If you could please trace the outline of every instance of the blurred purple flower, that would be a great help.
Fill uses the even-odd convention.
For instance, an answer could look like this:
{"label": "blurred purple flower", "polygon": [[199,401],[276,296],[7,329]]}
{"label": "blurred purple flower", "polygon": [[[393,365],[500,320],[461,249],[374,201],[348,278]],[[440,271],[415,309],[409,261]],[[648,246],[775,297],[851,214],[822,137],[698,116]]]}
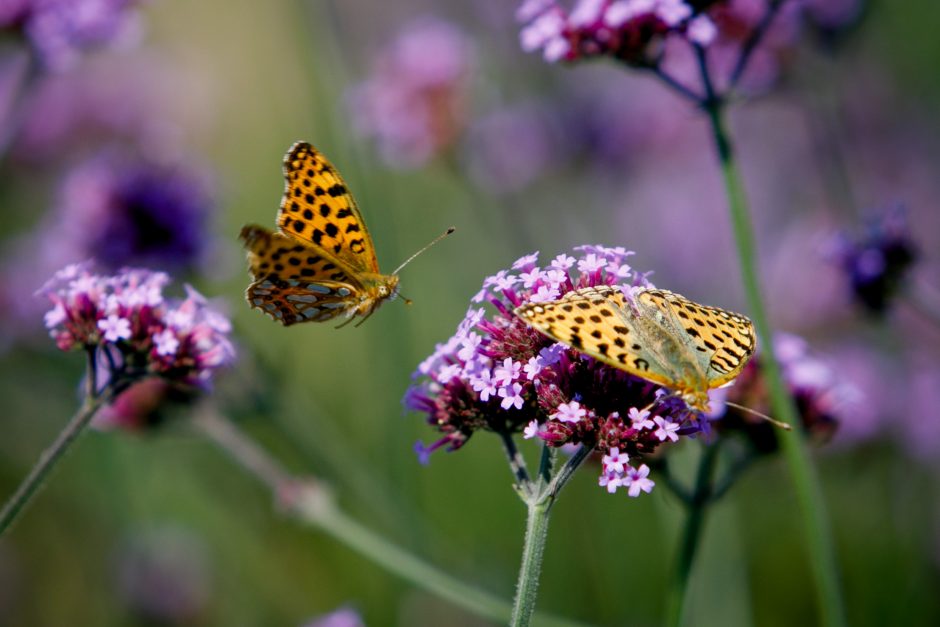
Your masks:
{"label": "blurred purple flower", "polygon": [[[129,431],[140,431],[162,424],[167,414],[166,410],[172,405],[187,404],[198,398],[190,386],[178,386],[162,378],[150,377],[132,385],[96,414],[92,422],[93,427],[100,430],[122,429]],[[103,364],[100,370],[107,377],[107,365]]]}
{"label": "blurred purple flower", "polygon": [[357,611],[349,607],[342,607],[329,613],[312,619],[304,623],[303,627],[365,627],[365,623]]}
{"label": "blurred purple flower", "polygon": [[0,296],[6,302],[5,313],[8,320],[26,323],[37,315],[36,302],[30,296],[54,269],[93,258],[100,267],[112,271],[128,265],[146,266],[173,272],[193,272],[203,269],[217,243],[208,233],[215,202],[208,175],[201,167],[179,163],[156,163],[120,152],[105,152],[78,164],[64,179],[59,190],[59,204],[42,219],[34,232],[14,241],[7,256],[6,269],[9,277]]}
{"label": "blurred purple flower", "polygon": [[918,248],[908,227],[905,212],[902,207],[896,207],[877,219],[871,220],[865,233],[855,240],[842,233],[834,244],[833,258],[841,267],[849,283],[855,300],[868,311],[875,314],[883,314],[890,306],[893,299],[902,288],[908,273],[918,257]]}
{"label": "blurred purple flower", "polygon": [[378,53],[371,76],[352,90],[348,98],[355,128],[359,134],[375,141],[380,155],[391,167],[410,168],[420,166],[434,156],[449,149],[463,130],[466,123],[467,92],[475,63],[475,53],[472,40],[455,26],[437,18],[425,17],[408,24],[391,43]]}
{"label": "blurred purple flower", "polygon": [[459,449],[478,430],[510,434],[522,432],[526,439],[539,439],[552,448],[576,443],[590,446],[613,460],[601,470],[601,485],[611,491],[624,486],[632,497],[653,487],[642,469],[622,465],[624,459],[647,456],[663,443],[699,432],[703,425],[679,398],[663,394],[660,386],[603,364],[540,334],[512,313],[514,308],[532,299],[544,289],[559,296],[572,290],[595,285],[646,284],[645,275],[631,269],[626,261],[631,253],[621,248],[583,246],[576,249],[578,259],[561,255],[547,268],[537,267],[537,254],[525,256],[513,264],[513,270],[537,278],[521,282],[509,269],[487,278],[472,303],[487,302],[496,310],[487,314],[486,307],[471,306],[456,333],[419,366],[414,376],[418,380],[409,390],[404,400],[406,408],[427,414],[427,422],[445,435],[436,443],[416,449],[423,458],[438,448]]}
{"label": "blurred purple flower", "polygon": [[[148,154],[166,155],[175,149],[179,132],[167,119],[176,115],[174,109],[181,108],[178,90],[174,92],[165,67],[147,58],[135,57],[100,57],[83,64],[81,71],[46,75],[36,78],[23,96],[10,153],[16,161],[48,170],[50,164],[57,165],[74,158],[87,156],[90,147],[112,144],[145,146]],[[199,110],[199,103],[194,101],[188,91],[184,105],[188,112]]]}
{"label": "blurred purple flower", "polygon": [[210,601],[211,587],[210,565],[205,544],[201,539],[185,529],[174,527],[159,527],[141,532],[122,541],[115,555],[115,568],[119,595],[124,604],[141,619],[162,625],[189,625],[198,624]]}
{"label": "blurred purple flower", "polygon": [[181,164],[159,164],[108,152],[87,161],[69,173],[62,186],[59,204],[48,227],[59,233],[50,233],[46,243],[68,262],[92,257],[105,268],[114,269],[127,265],[144,265],[174,272],[192,270],[204,260],[209,242],[208,224],[214,205],[206,174],[198,169]]}
{"label": "blurred purple flower", "polygon": [[[708,48],[712,79],[720,92],[728,88],[744,51],[749,48],[749,61],[740,77],[742,85],[752,92],[770,87],[779,73],[779,67],[797,41],[805,21],[830,34],[854,21],[860,12],[861,0],[842,0],[832,3],[821,0],[702,0],[695,2],[679,0],[577,0],[569,12],[554,0],[526,0],[516,14],[524,26],[520,34],[521,47],[526,51],[541,50],[547,62],[576,61],[604,56],[641,67],[663,67],[669,75],[688,85],[698,84],[698,67],[692,44]],[[760,35],[758,41],[750,41],[755,32]]]}
{"label": "blurred purple flower", "polygon": [[569,155],[562,149],[565,145],[562,120],[555,109],[530,103],[525,103],[500,109],[475,121],[467,131],[465,152],[468,173],[481,190],[491,194],[513,193],[521,191],[552,169],[562,165],[562,159]]}
{"label": "blurred purple flower", "polygon": [[0,28],[22,32],[44,67],[53,70],[64,70],[73,66],[82,53],[95,48],[134,44],[140,39],[141,29],[137,7],[142,0],[6,0],[0,4]]}
{"label": "blurred purple flower", "polygon": [[[110,376],[133,382],[147,376],[158,376],[172,383],[184,386],[205,387],[216,370],[234,361],[234,348],[229,338],[231,324],[225,316],[209,306],[205,298],[190,286],[186,286],[187,297],[181,301],[164,300],[163,289],[169,282],[167,274],[138,269],[126,269],[111,277],[90,273],[87,264],[66,266],[40,290],[54,305],[45,315],[45,323],[58,348],[65,351],[96,347],[112,366]],[[168,350],[167,334],[173,335],[172,350]]]}
{"label": "blurred purple flower", "polygon": [[716,26],[702,10],[715,2],[696,2],[697,8],[682,0],[577,0],[570,12],[551,0],[526,0],[518,10],[517,17],[524,25],[520,33],[520,43],[526,52],[541,50],[546,62],[573,61],[602,56],[611,57],[630,64],[643,65],[652,64],[657,49],[668,36],[678,36],[704,46],[709,45],[716,35]]}
{"label": "blurred purple flower", "polygon": [[[855,384],[830,362],[822,359],[813,353],[804,339],[794,335],[778,332],[774,341],[776,352],[788,390],[795,401],[803,430],[814,440],[821,443],[829,441],[841,424],[851,425],[857,412],[863,405],[863,394]],[[776,427],[758,417],[726,405],[719,421],[713,424],[723,436],[737,431],[744,433],[758,451],[765,453],[776,451],[778,445]],[[723,389],[726,399],[754,410],[767,413],[772,411],[763,371],[762,356],[758,353],[746,366],[732,386]]]}

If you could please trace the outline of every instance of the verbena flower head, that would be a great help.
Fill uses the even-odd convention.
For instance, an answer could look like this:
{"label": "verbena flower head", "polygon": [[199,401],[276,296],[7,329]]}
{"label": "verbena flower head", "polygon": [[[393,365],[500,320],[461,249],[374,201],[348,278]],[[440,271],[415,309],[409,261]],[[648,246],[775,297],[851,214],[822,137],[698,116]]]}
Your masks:
{"label": "verbena flower head", "polygon": [[372,75],[351,91],[349,100],[356,129],[360,134],[375,140],[380,154],[389,166],[400,168],[418,167],[436,155],[450,148],[461,132],[466,122],[466,95],[475,62],[475,50],[469,37],[451,23],[435,18],[423,17],[405,26],[395,40],[378,53]]}
{"label": "verbena flower head", "polygon": [[525,51],[541,50],[546,61],[573,61],[595,57],[611,57],[631,64],[644,65],[653,63],[667,37],[680,36],[701,45],[709,45],[718,32],[714,24],[702,10],[715,2],[686,2],[682,0],[577,0],[570,11],[553,0],[526,0],[517,12],[517,19],[525,25],[520,34],[521,45]]}
{"label": "verbena flower head", "polygon": [[[778,332],[774,339],[775,352],[780,365],[787,390],[795,402],[803,431],[813,440],[821,443],[828,441],[843,422],[849,421],[862,400],[862,392],[821,358],[813,354],[805,340],[797,336]],[[726,388],[726,399],[754,410],[769,414],[773,412],[765,379],[763,357],[758,353],[747,365],[731,387]],[[758,417],[730,406],[721,414],[721,420],[714,423],[722,437],[734,432],[742,432],[758,452],[767,453],[777,451],[776,427]]]}
{"label": "verbena flower head", "polygon": [[871,313],[881,314],[886,311],[902,286],[908,272],[918,258],[918,248],[908,227],[903,207],[896,207],[878,218],[871,221],[863,235],[854,239],[844,234],[839,236],[835,243],[833,257],[840,265],[849,282],[854,299]]}
{"label": "verbena flower head", "polygon": [[[746,48],[751,58],[740,79],[744,87],[752,91],[767,89],[779,75],[779,66],[788,59],[806,23],[831,40],[839,31],[858,17],[861,0],[686,0],[570,0],[570,11],[554,0],[526,0],[517,12],[517,17],[524,25],[520,33],[521,46],[526,51],[540,50],[547,62],[576,61],[600,57],[610,58],[636,66],[665,68],[670,75],[692,85],[698,74],[698,61],[690,44],[708,48],[711,79],[720,92],[727,88],[742,54]],[[762,35],[758,40],[750,41],[758,30]]]}
{"label": "verbena flower head", "polygon": [[234,361],[234,349],[229,338],[231,325],[228,319],[209,305],[205,298],[190,286],[186,286],[186,298],[182,300],[166,300],[162,289],[170,282],[167,274],[140,269],[125,269],[113,276],[93,274],[87,264],[69,266],[57,273],[41,291],[54,305],[43,318],[51,336],[61,350],[95,349],[116,366],[110,376],[120,376],[132,382],[147,376],[158,376],[177,384],[192,386],[206,386],[215,370]]}
{"label": "verbena flower head", "polygon": [[63,70],[72,66],[85,51],[109,45],[126,45],[139,39],[141,30],[137,8],[141,0],[15,0],[11,2],[3,2],[0,8],[0,27],[11,30],[21,31],[26,37],[42,64],[48,69]]}
{"label": "verbena flower head", "polygon": [[631,251],[600,246],[580,246],[571,255],[561,254],[540,266],[537,253],[520,258],[511,267],[485,279],[484,284],[453,337],[443,343],[416,369],[415,382],[404,399],[406,408],[427,414],[427,422],[444,435],[435,444],[416,447],[422,459],[438,448],[459,449],[479,430],[522,435],[554,447],[583,444],[595,448],[606,459],[599,482],[611,492],[623,487],[632,497],[653,488],[646,466],[633,461],[649,454],[666,441],[673,442],[701,431],[708,424],[678,398],[665,394],[660,386],[607,365],[543,336],[513,314],[513,309],[525,302],[554,300],[575,289],[605,284],[634,286],[648,285],[645,274],[632,269],[628,262]]}

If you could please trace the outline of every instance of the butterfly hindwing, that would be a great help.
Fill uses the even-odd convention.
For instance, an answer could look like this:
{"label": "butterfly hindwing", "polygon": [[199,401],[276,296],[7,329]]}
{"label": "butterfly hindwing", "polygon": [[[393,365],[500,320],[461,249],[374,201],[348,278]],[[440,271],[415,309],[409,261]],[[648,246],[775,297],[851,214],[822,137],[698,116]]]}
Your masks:
{"label": "butterfly hindwing", "polygon": [[286,326],[305,321],[323,322],[339,317],[349,318],[354,313],[358,300],[348,284],[329,281],[310,283],[291,280],[286,281],[271,277],[253,282],[246,291],[246,297],[250,305],[268,315]]}
{"label": "butterfly hindwing", "polygon": [[538,331],[596,359],[637,376],[675,390],[694,408],[705,412],[707,404],[707,391],[729,382],[739,374],[753,353],[755,345],[753,324],[746,317],[714,307],[700,305],[672,292],[650,288],[635,289],[629,300],[618,286],[600,285],[575,290],[552,302],[528,303],[516,308],[516,314]]}
{"label": "butterfly hindwing", "polygon": [[322,154],[306,142],[296,142],[285,156],[284,167],[286,185],[277,220],[280,230],[287,235],[301,239],[320,249],[322,255],[335,257],[357,271],[378,273],[378,265],[373,245],[354,198],[337,170]]}
{"label": "butterfly hindwing", "polygon": [[753,324],[748,318],[729,311],[696,303],[667,290],[648,289],[639,292],[636,298],[641,303],[656,307],[672,320],[684,342],[689,346],[689,354],[694,355],[706,376],[709,388],[718,387],[735,378],[744,367],[755,349],[755,334]]}
{"label": "butterfly hindwing", "polygon": [[250,305],[286,325],[306,321],[324,321],[343,315],[351,315],[353,309],[358,305],[361,288],[356,278],[334,260],[324,257],[313,247],[303,242],[255,225],[248,225],[243,228],[240,236],[248,250],[249,270],[254,280],[245,293]]}

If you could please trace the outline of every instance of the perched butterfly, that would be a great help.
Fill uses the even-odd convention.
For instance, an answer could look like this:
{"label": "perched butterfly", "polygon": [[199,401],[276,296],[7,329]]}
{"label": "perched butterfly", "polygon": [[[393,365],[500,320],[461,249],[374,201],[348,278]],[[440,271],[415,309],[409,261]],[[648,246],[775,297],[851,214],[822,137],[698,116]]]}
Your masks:
{"label": "perched butterfly", "polygon": [[700,305],[669,291],[650,288],[636,288],[628,299],[618,286],[601,285],[572,291],[559,300],[541,303],[527,303],[515,309],[515,313],[531,326],[547,336],[603,362],[674,390],[692,408],[705,413],[708,409],[708,390],[719,387],[733,380],[741,371],[754,352],[755,334],[752,322],[746,317],[717,308]]}
{"label": "perched butterfly", "polygon": [[253,281],[245,293],[250,305],[286,325],[309,321],[321,322],[341,318],[349,322],[357,315],[367,318],[384,302],[397,297],[399,279],[397,273],[405,263],[389,275],[380,274],[373,244],[356,203],[336,168],[320,153],[307,142],[296,142],[284,158],[286,188],[277,217],[278,233],[257,225],[245,225],[239,235],[248,251],[248,262]]}

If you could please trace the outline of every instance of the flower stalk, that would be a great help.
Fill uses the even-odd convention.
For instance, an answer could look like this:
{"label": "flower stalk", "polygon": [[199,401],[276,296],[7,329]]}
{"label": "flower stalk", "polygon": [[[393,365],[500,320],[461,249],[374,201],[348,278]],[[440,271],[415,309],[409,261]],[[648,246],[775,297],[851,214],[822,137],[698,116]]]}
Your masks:
{"label": "flower stalk", "polygon": [[796,408],[786,389],[774,350],[773,336],[760,287],[754,232],[745,191],[725,119],[725,100],[716,94],[711,78],[704,48],[696,46],[703,85],[707,94],[702,106],[707,115],[722,174],[739,262],[744,290],[765,358],[764,374],[770,391],[771,403],[775,417],[797,428],[793,434],[780,433],[780,439],[795,486],[803,517],[803,523],[811,555],[811,562],[823,623],[831,627],[845,625],[845,615],[827,512],[817,476],[805,446]]}
{"label": "flower stalk", "polygon": [[[534,613],[538,587],[546,542],[551,509],[561,490],[571,478],[576,470],[590,454],[594,448],[582,445],[575,454],[567,461],[553,478],[547,480],[549,472],[540,472],[538,480],[534,482],[526,480],[519,490],[527,506],[527,521],[523,552],[510,624],[513,627],[525,627],[529,625]],[[550,458],[544,454],[551,447],[543,445],[542,467],[547,468],[546,460]],[[508,454],[516,448],[506,444]],[[512,442],[511,436],[505,436],[504,441]],[[522,471],[526,472],[522,461]]]}
{"label": "flower stalk", "polygon": [[[512,611],[509,604],[495,596],[459,580],[392,543],[347,515],[338,505],[327,485],[312,479],[294,476],[233,424],[207,407],[195,416],[193,424],[196,429],[226,453],[246,471],[270,489],[287,514],[339,541],[358,554],[404,580],[478,616],[500,622],[506,621]],[[540,625],[552,627],[575,627],[579,624],[558,617],[538,616]]]}
{"label": "flower stalk", "polygon": [[88,347],[87,352],[87,362],[86,391],[83,403],[54,441],[42,454],[27,476],[0,510],[0,537],[7,531],[27,506],[50,473],[100,409],[110,401],[114,394],[110,387],[99,393],[96,388],[96,347]]}

